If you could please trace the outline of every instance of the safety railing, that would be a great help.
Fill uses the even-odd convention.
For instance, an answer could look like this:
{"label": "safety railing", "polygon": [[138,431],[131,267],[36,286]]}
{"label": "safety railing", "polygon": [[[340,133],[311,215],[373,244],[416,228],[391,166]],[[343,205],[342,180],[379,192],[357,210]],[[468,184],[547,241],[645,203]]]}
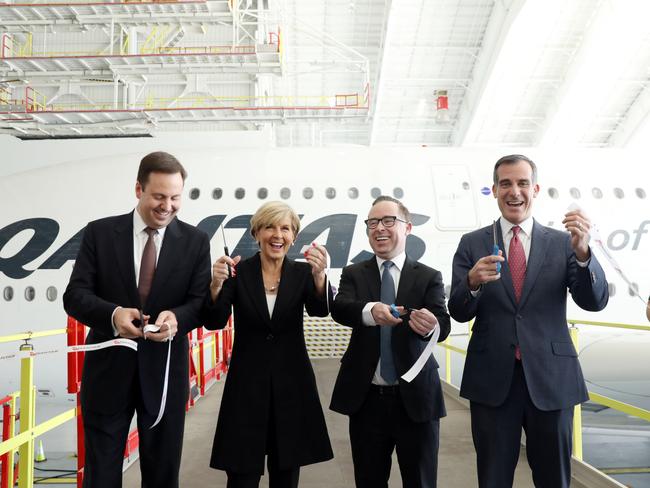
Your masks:
{"label": "safety railing", "polygon": [[227,45],[183,46],[163,46],[160,39],[161,33],[157,31],[152,33],[151,41],[148,37],[136,53],[129,53],[130,40],[128,36],[124,36],[120,48],[119,54],[107,55],[104,50],[88,51],[34,51],[32,44],[31,37],[24,43],[18,46],[5,34],[2,39],[2,44],[0,48],[0,57],[8,59],[27,58],[49,59],[74,58],[92,58],[105,57],[109,58],[128,57],[176,56],[180,55],[189,56],[196,55],[249,56],[261,53],[279,53],[279,45],[264,44],[260,45],[241,45],[237,46]]}
{"label": "safety railing", "polygon": [[[606,396],[589,391],[589,399],[594,402],[634,417],[650,422],[650,411],[611,398]],[[642,331],[650,331],[650,326],[591,321],[567,319],[572,340],[577,350],[579,350],[578,337],[579,337],[577,325],[582,325],[623,329]],[[582,416],[581,405],[576,405],[574,413],[573,440],[573,456],[582,461],[583,457],[582,442]],[[451,353],[455,352],[463,355],[467,355],[467,350],[451,345],[452,336],[449,336],[443,343],[438,344],[445,349],[445,381],[452,386],[452,380]],[[471,335],[471,321],[470,323],[470,337]]]}
{"label": "safety railing", "polygon": [[63,103],[51,103],[42,98],[37,102],[31,94],[27,102],[26,112],[78,112],[117,111],[130,110],[136,111],[147,110],[190,110],[195,109],[218,110],[251,110],[255,111],[272,110],[324,110],[341,111],[358,109],[367,110],[366,106],[353,104],[352,101],[359,103],[359,98],[358,94],[334,95],[295,96],[212,96],[208,95],[177,98],[158,98],[150,94],[146,95],[143,100],[130,104],[128,109],[124,108],[115,108],[114,101],[98,101],[92,104],[71,102]]}
{"label": "safety railing", "polygon": [[[0,488],[9,488],[14,486],[17,479],[19,488],[32,488],[34,483],[34,444],[36,439],[47,432],[71,420],[76,419],[77,441],[77,486],[82,487],[85,454],[83,426],[79,399],[84,351],[68,351],[67,363],[68,375],[68,392],[77,395],[77,406],[36,425],[35,421],[36,405],[36,388],[34,384],[34,360],[36,356],[57,351],[35,351],[32,343],[33,339],[63,335],[67,335],[67,348],[85,343],[86,327],[72,318],[68,318],[67,328],[23,333],[0,337],[0,343],[23,342],[18,353],[1,356],[2,360],[20,359],[20,391],[12,393],[0,399],[2,410],[2,441],[0,445]],[[200,396],[205,395],[207,387],[210,383],[219,379],[227,370],[232,350],[234,331],[230,322],[224,330],[207,332],[200,328],[196,333],[197,339],[193,341],[190,335],[190,362],[194,361],[193,348],[198,354],[198,360],[191,365],[193,380],[198,387]],[[129,433],[123,457],[129,458],[137,452],[138,442],[137,430]],[[195,398],[191,394],[188,400],[188,408],[194,405]],[[19,419],[20,432],[16,435],[15,426]],[[17,451],[19,460],[17,464],[15,457]]]}

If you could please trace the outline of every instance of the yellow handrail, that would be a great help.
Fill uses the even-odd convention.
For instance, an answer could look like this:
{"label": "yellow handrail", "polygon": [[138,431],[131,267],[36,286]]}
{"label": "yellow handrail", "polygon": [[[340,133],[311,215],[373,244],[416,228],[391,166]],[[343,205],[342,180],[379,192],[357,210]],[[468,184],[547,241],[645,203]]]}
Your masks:
{"label": "yellow handrail", "polygon": [[[588,392],[590,400],[613,409],[624,413],[650,422],[650,411],[642,408],[638,407],[598,394],[592,392]],[[570,330],[571,337],[577,351],[578,347],[578,329],[576,325],[584,325],[622,329],[650,331],[650,326],[630,324],[613,323],[572,319],[568,319],[567,323],[571,325]],[[580,405],[576,405],[574,415],[574,448],[573,455],[582,461],[582,418]],[[450,336],[446,340],[438,345],[446,349],[445,366],[446,367],[445,376],[447,383],[451,384],[451,356],[448,351],[453,351],[467,356],[467,350],[450,345]],[[471,326],[469,334],[471,338]]]}
{"label": "yellow handrail", "polygon": [[[15,450],[19,451],[19,469],[18,484],[19,488],[32,488],[34,481],[34,440],[39,436],[51,430],[65,422],[74,419],[77,415],[77,408],[71,409],[41,423],[36,425],[36,413],[35,409],[36,389],[34,385],[34,362],[33,347],[31,343],[27,342],[19,347],[24,356],[20,361],[20,393],[11,394],[10,406],[12,420],[15,420],[15,410],[16,398],[20,396],[20,431],[19,435],[14,435],[14,421],[10,422],[8,439],[0,443],[0,456],[9,453],[7,461],[9,466],[13,466]],[[38,332],[29,332],[0,337],[0,342],[21,341],[28,341],[34,338],[65,334],[68,330],[63,328]],[[10,468],[10,486],[13,486],[13,474]]]}
{"label": "yellow handrail", "polygon": [[572,325],[585,325],[605,327],[612,328],[619,328],[633,330],[641,330],[650,331],[650,326],[631,324],[611,323],[607,322],[591,321],[572,319],[568,319],[567,322]]}
{"label": "yellow handrail", "polygon": [[13,342],[15,341],[28,340],[35,338],[51,336],[55,335],[64,334],[68,331],[65,327],[61,329],[54,329],[38,332],[28,332],[17,334],[12,335],[0,336],[0,343]]}
{"label": "yellow handrail", "polygon": [[597,403],[606,406],[632,416],[637,417],[650,422],[650,410],[648,410],[638,407],[598,394],[589,391],[589,399]]}

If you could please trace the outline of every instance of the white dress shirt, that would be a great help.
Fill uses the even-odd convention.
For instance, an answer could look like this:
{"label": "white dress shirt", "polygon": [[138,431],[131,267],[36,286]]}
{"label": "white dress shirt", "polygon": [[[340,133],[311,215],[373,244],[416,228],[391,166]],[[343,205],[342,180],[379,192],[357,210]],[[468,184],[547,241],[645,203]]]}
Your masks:
{"label": "white dress shirt", "polygon": [[[148,226],[143,220],[136,207],[133,212],[133,250],[135,278],[137,287],[139,283],[139,275],[141,262],[148,235],[145,230]],[[157,264],[166,228],[164,227],[157,230],[153,237],[156,251],[156,266]],[[122,307],[118,305],[114,310],[111,316],[111,324],[114,332],[114,336],[118,336],[118,332],[115,326],[114,319],[115,312]]]}
{"label": "white dress shirt", "polygon": [[[389,260],[393,262],[393,266],[388,269],[393,279],[396,293],[399,288],[399,281],[406,257],[405,251]],[[362,320],[365,325],[370,326],[377,326],[377,325],[372,315],[371,310],[374,305],[382,302],[368,302],[362,310]],[[372,383],[378,385],[389,385],[380,375],[380,366],[381,360],[379,360],[373,377]],[[381,278],[383,274],[383,264],[385,260],[377,256],[376,255],[376,260],[379,271],[380,277]]]}

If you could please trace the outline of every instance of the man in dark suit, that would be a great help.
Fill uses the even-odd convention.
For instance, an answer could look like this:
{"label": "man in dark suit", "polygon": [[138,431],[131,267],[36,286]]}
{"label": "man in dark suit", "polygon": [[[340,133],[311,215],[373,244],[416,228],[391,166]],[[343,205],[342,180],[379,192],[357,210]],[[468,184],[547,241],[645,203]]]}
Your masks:
{"label": "man in dark suit", "polygon": [[[570,484],[570,463],[572,447],[572,426],[574,406],[588,399],[586,386],[566,322],[567,289],[581,308],[591,311],[603,310],[608,300],[608,288],[604,273],[588,246],[590,221],[581,210],[568,211],[563,221],[568,233],[542,226],[532,218],[532,207],[539,190],[536,165],[523,155],[509,155],[496,162],[493,175],[493,191],[502,216],[495,224],[464,235],[455,254],[449,307],[452,317],[460,323],[475,319],[461,386],[461,396],[470,400],[473,438],[477,455],[479,488],[502,488],[511,486],[519,453],[522,427],[526,433],[527,456],[536,488],[568,488]],[[498,255],[492,255],[495,241],[500,249]]]}
{"label": "man in dark suit", "polygon": [[[199,325],[199,313],[210,282],[209,240],[206,234],[175,218],[180,206],[186,172],[176,158],[167,153],[157,152],[145,156],[140,163],[135,190],[138,201],[135,211],[128,214],[106,218],[89,223],[86,228],[71,278],[63,298],[66,312],[90,328],[86,344],[100,344],[117,337],[133,339],[137,342],[137,352],[127,347],[115,346],[86,352],[82,379],[81,396],[85,443],[84,487],[121,487],[123,455],[132,415],[137,412],[140,461],[143,487],[177,487],[184,426],[185,405],[188,395],[188,349],[187,332]],[[161,410],[168,347],[167,340],[172,340],[168,387],[162,420],[152,428]],[[160,331],[143,333],[141,319],[146,323],[151,319],[160,327]]]}
{"label": "man in dark suit", "polygon": [[[357,488],[380,488],[388,486],[392,452],[396,450],[404,488],[432,488],[436,486],[439,437],[439,419],[446,415],[438,372],[438,365],[433,357],[429,357],[422,371],[409,383],[399,378],[417,361],[435,327],[440,327],[439,341],[445,340],[450,330],[450,320],[446,308],[441,273],[409,258],[405,253],[406,239],[411,230],[410,214],[401,201],[383,195],[375,200],[365,221],[370,244],[376,255],[369,260],[346,267],[343,271],[338,292],[331,311],[335,321],[352,328],[350,343],[342,359],[330,406],[332,410],[349,416],[349,430]],[[401,317],[393,316],[389,307],[396,304]]]}

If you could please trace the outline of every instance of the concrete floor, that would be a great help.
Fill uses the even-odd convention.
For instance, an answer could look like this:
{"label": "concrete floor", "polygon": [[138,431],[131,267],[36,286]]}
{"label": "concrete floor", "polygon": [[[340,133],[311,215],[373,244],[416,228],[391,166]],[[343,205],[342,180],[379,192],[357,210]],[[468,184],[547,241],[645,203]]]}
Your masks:
{"label": "concrete floor", "polygon": [[[304,467],[301,471],[300,486],[304,488],[349,488],[354,486],[352,462],[348,437],[348,422],[345,416],[332,412],[327,408],[338,369],[339,359],[318,359],[313,363],[335,457],[332,461]],[[209,458],[223,386],[223,380],[214,385],[204,397],[198,401],[186,417],[185,439],[180,479],[182,488],[205,487],[221,488],[226,486],[226,473],[208,467]],[[477,486],[474,454],[469,425],[469,410],[463,405],[447,395],[446,400],[448,416],[441,420],[441,435],[439,459],[438,487],[443,488],[468,488]],[[514,486],[521,488],[534,487],[523,452],[516,473]],[[140,487],[139,463],[135,462],[125,473],[123,487],[128,488]],[[401,487],[401,482],[395,455],[390,481],[390,487]],[[268,480],[264,476],[259,486],[268,488]]]}

